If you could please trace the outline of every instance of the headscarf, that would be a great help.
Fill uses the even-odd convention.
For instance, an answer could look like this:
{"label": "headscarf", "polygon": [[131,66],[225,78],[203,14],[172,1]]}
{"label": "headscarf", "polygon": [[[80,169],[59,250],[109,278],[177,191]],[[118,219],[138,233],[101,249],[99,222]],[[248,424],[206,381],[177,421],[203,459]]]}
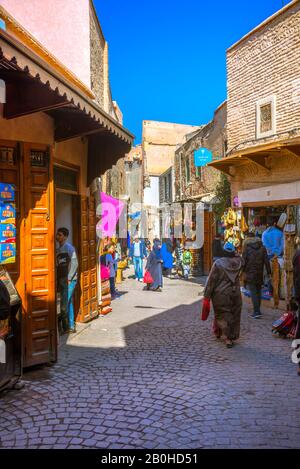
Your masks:
{"label": "headscarf", "polygon": [[236,249],[232,242],[226,242],[223,247],[223,257],[235,257]]}
{"label": "headscarf", "polygon": [[161,244],[160,240],[156,238],[153,242],[153,251],[155,255],[157,260],[162,260],[161,249]]}
{"label": "headscarf", "polygon": [[173,244],[171,240],[169,239],[166,240],[166,245],[168,252],[172,254],[173,252]]}

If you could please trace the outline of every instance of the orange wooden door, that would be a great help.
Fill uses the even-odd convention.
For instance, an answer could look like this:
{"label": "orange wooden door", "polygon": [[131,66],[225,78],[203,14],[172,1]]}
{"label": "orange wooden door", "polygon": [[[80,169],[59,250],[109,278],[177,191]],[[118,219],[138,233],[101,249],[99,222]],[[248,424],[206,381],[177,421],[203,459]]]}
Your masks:
{"label": "orange wooden door", "polygon": [[87,322],[89,321],[98,315],[97,298],[97,282],[96,259],[96,225],[95,202],[93,197],[87,197],[81,196],[81,226],[80,259],[80,281],[81,293],[80,310],[76,321],[83,322]]}
{"label": "orange wooden door", "polygon": [[203,262],[204,270],[204,275],[208,275],[212,265],[212,252],[213,230],[213,212],[208,212],[210,211],[205,210],[204,215],[204,241],[203,252],[204,258]]}
{"label": "orange wooden door", "polygon": [[43,145],[24,144],[24,221],[25,247],[24,252],[25,289],[24,308],[25,330],[25,367],[57,360],[57,329],[55,299],[55,284],[54,201],[53,176],[53,156],[50,149]]}

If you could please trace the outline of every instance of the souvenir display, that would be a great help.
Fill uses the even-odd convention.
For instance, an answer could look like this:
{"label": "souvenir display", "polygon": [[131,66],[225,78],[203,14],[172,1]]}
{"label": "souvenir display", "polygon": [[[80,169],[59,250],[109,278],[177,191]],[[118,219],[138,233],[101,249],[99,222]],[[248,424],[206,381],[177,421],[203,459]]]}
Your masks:
{"label": "souvenir display", "polygon": [[229,208],[224,214],[221,219],[223,228],[225,228],[224,235],[224,241],[231,242],[237,249],[241,244],[244,237],[244,233],[249,229],[244,216],[241,209],[237,209]]}
{"label": "souvenir display", "polygon": [[15,188],[12,184],[0,183],[0,264],[8,264],[16,262],[16,207],[14,202],[15,198]]}
{"label": "souvenir display", "polygon": [[1,243],[0,246],[0,264],[7,264],[14,263],[16,260],[16,244],[14,243]]}

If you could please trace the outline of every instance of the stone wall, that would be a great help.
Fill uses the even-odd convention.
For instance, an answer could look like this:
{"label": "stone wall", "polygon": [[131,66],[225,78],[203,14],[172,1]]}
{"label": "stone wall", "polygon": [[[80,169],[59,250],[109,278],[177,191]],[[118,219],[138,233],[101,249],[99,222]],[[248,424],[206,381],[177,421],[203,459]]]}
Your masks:
{"label": "stone wall", "polygon": [[[213,193],[220,177],[220,172],[214,168],[208,167],[199,168],[198,174],[194,162],[194,150],[204,147],[212,151],[214,160],[225,156],[226,134],[226,101],[215,111],[213,120],[193,135],[180,147],[176,150],[175,157],[175,201],[185,200],[191,197],[195,197],[207,193]],[[185,168],[187,159],[190,165],[190,183],[187,182]]]}
{"label": "stone wall", "polygon": [[300,156],[293,155],[286,150],[282,150],[280,154],[274,155],[270,154],[266,159],[266,165],[271,169],[265,169],[254,163],[249,162],[239,166],[235,165],[234,168],[234,175],[231,179],[232,193],[233,197],[237,195],[239,190],[244,190],[274,185],[291,182],[299,180],[300,170]]}
{"label": "stone wall", "polygon": [[276,126],[276,135],[300,127],[300,1],[294,1],[254,30],[227,51],[228,95],[228,107],[227,114],[228,130],[228,150],[230,151],[238,145],[251,146],[256,145],[256,101],[274,96],[276,100],[276,110],[275,114]]}
{"label": "stone wall", "polygon": [[90,14],[90,50],[91,58],[90,56],[91,70],[91,88],[96,98],[96,100],[103,109],[104,107],[105,79],[104,68],[105,40],[101,31],[95,14],[93,9],[91,9]]}
{"label": "stone wall", "polygon": [[145,170],[150,176],[159,176],[171,166],[174,164],[175,151],[177,146],[183,143],[185,139],[185,135],[199,128],[194,126],[180,124],[152,121],[143,121],[143,131],[142,142],[143,154],[145,161]]}

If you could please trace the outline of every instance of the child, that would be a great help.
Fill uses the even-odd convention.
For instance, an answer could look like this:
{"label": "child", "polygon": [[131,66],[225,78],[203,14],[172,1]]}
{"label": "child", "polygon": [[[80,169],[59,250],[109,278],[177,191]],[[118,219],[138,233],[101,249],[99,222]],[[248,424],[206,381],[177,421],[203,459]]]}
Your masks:
{"label": "child", "polygon": [[190,252],[189,248],[187,248],[184,250],[183,257],[183,262],[184,278],[187,279],[188,279],[190,273],[192,258],[191,252]]}

